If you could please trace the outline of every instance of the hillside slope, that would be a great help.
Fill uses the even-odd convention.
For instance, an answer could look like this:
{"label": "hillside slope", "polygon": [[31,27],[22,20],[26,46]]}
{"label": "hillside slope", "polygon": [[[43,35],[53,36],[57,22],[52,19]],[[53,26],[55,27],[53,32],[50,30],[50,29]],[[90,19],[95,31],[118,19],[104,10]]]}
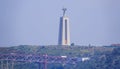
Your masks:
{"label": "hillside slope", "polygon": [[[120,61],[120,48],[118,47],[101,47],[85,46],[71,46],[67,47],[63,46],[39,46],[23,45],[19,45],[21,46],[7,47],[1,47],[0,50],[0,54],[9,54],[13,53],[20,54],[45,54],[53,56],[60,56],[77,57],[88,57],[92,58],[88,61],[84,62],[80,62],[74,65],[68,64],[65,65],[61,64],[49,64],[47,65],[48,69],[119,69]],[[39,65],[41,68],[41,69],[43,68],[43,64],[37,65],[39,64],[33,63],[24,63],[16,62],[14,67],[16,68],[14,69],[38,69]],[[1,62],[0,64],[1,66]]]}

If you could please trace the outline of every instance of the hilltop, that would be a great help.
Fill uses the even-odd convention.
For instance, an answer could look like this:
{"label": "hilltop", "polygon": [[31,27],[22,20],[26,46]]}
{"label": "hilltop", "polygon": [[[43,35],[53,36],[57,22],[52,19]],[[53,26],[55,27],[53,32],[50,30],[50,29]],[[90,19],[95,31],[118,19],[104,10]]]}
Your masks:
{"label": "hilltop", "polygon": [[62,55],[71,56],[69,57],[74,56],[80,57],[85,56],[93,56],[93,55],[102,53],[106,52],[110,52],[114,49],[111,47],[102,47],[88,46],[55,46],[51,45],[47,46],[39,46],[25,45],[19,45],[21,46],[7,47],[1,47],[0,50],[1,55],[2,53],[6,54],[5,53],[7,54],[14,53],[24,54],[22,53],[27,54],[46,54],[54,56],[60,56]]}

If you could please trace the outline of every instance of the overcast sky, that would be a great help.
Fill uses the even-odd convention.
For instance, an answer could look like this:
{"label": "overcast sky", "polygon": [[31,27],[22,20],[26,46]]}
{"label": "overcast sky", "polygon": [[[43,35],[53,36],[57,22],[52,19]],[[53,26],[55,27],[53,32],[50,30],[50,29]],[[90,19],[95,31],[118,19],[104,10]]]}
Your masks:
{"label": "overcast sky", "polygon": [[87,44],[96,45],[109,45],[115,43],[120,43],[120,0],[0,0],[0,46],[7,46],[26,45],[57,45],[58,41],[58,40],[59,20],[63,13],[61,9],[64,7],[68,8],[66,13],[70,20],[70,25],[71,41],[77,45],[89,45]]}

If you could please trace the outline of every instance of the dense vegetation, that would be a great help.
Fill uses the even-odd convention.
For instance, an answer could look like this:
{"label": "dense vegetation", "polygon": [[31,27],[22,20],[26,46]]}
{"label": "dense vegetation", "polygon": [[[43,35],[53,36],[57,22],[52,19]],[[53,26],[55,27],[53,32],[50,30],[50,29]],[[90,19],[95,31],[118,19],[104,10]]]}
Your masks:
{"label": "dense vegetation", "polygon": [[[120,67],[120,47],[102,47],[86,46],[68,46],[70,47],[62,46],[37,46],[23,45],[19,45],[21,46],[7,47],[1,47],[0,50],[0,54],[18,53],[21,54],[46,54],[54,56],[60,56],[65,55],[71,57],[88,57],[92,58],[88,61],[84,62],[80,62],[76,64],[72,65],[74,64],[49,64],[47,65],[48,69],[119,69]],[[44,64],[32,63],[26,63],[16,62],[14,68],[15,69],[38,69],[39,66],[41,68],[39,69],[43,69]],[[0,64],[1,66],[1,62]],[[4,65],[5,67],[5,64]]]}

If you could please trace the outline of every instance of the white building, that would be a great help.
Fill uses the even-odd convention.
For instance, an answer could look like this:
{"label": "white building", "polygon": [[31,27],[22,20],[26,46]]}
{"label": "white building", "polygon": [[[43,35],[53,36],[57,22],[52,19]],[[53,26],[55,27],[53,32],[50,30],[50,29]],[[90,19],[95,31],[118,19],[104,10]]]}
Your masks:
{"label": "white building", "polygon": [[88,57],[82,57],[82,62],[90,60],[90,58]]}

